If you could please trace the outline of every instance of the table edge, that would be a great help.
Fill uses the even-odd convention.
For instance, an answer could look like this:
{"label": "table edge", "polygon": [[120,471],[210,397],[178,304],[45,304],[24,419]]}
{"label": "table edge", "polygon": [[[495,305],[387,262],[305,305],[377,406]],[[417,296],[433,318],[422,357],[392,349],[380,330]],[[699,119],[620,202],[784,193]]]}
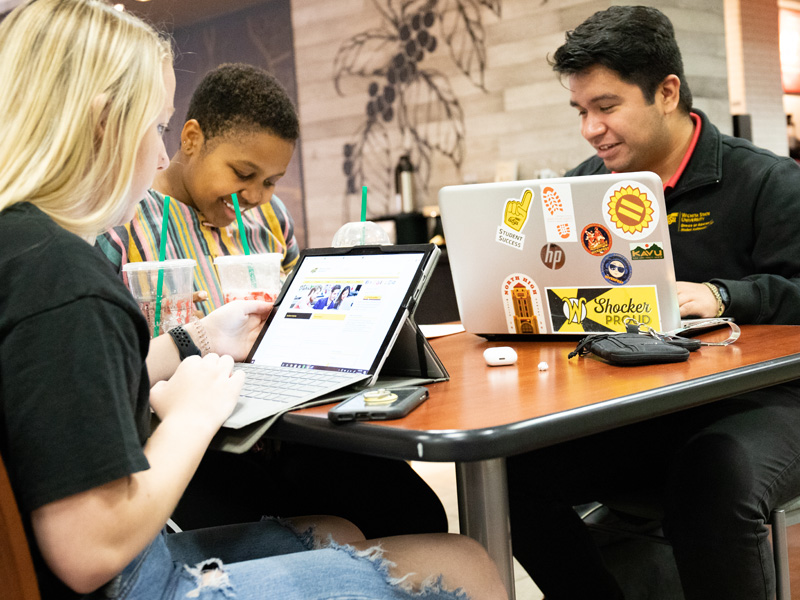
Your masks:
{"label": "table edge", "polygon": [[313,445],[397,459],[439,462],[470,462],[505,457],[544,447],[652,418],[800,378],[800,353],[664,386],[533,419],[471,430],[411,430],[366,422],[335,424],[317,416],[289,413],[282,416],[267,433],[268,437],[301,443],[305,438],[313,439]]}

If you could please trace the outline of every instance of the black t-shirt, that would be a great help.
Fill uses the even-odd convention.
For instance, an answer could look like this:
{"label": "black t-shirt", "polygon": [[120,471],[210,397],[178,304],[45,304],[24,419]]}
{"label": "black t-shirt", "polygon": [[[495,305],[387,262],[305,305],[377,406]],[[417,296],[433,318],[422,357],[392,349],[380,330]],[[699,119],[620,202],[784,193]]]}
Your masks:
{"label": "black t-shirt", "polygon": [[43,599],[77,597],[46,568],[31,532],[30,513],[38,507],[149,468],[142,447],[149,433],[149,380],[144,361],[150,344],[147,325],[135,302],[110,265],[90,244],[56,225],[48,216],[29,203],[20,203],[0,212],[0,448],[23,519],[34,559]]}

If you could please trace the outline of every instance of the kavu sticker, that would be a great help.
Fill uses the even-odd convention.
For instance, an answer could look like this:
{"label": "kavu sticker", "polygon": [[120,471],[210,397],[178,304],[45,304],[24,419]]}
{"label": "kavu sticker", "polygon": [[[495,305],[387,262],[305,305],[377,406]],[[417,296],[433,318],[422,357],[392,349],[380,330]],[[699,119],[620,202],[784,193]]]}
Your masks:
{"label": "kavu sticker", "polygon": [[630,246],[631,260],[645,260],[664,259],[664,250],[662,242],[652,242],[650,243],[631,243]]}

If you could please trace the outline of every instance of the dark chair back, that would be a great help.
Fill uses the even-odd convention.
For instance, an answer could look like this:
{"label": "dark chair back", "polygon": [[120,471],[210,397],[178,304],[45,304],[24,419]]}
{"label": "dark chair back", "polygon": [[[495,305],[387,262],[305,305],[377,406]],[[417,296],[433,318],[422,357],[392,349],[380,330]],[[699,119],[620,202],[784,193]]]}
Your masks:
{"label": "dark chair back", "polygon": [[36,576],[21,518],[6,470],[1,457],[0,460],[0,582],[2,582],[2,596],[4,600],[41,600]]}

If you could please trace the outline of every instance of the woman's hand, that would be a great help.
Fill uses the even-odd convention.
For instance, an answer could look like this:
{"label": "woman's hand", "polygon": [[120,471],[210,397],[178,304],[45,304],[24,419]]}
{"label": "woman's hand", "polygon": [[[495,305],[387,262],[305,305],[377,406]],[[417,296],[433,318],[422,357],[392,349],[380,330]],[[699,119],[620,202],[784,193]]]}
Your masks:
{"label": "woman's hand", "polygon": [[[226,354],[232,356],[236,362],[240,362],[244,360],[260,332],[262,326],[272,309],[272,303],[253,300],[230,302],[217,309],[200,321],[206,332],[211,346],[211,351],[221,355]],[[196,341],[199,337],[193,324],[187,326]]]}
{"label": "woman's hand", "polygon": [[176,417],[189,426],[209,426],[214,433],[233,412],[244,381],[244,372],[233,372],[234,361],[231,356],[222,356],[212,353],[202,358],[198,356],[191,356],[181,362],[173,376],[168,380],[159,382],[151,388],[150,403],[159,418],[163,422],[170,418]]}
{"label": "woman's hand", "polygon": [[243,372],[233,372],[232,357],[209,354],[204,357],[192,356],[183,361],[169,380],[159,382],[151,389],[150,402],[161,421],[145,444],[144,452],[151,467],[44,505],[31,512],[32,525],[40,551],[48,565],[59,578],[81,594],[93,591],[123,569],[158,533],[174,509],[197,467],[211,439],[233,410],[244,380]]}

